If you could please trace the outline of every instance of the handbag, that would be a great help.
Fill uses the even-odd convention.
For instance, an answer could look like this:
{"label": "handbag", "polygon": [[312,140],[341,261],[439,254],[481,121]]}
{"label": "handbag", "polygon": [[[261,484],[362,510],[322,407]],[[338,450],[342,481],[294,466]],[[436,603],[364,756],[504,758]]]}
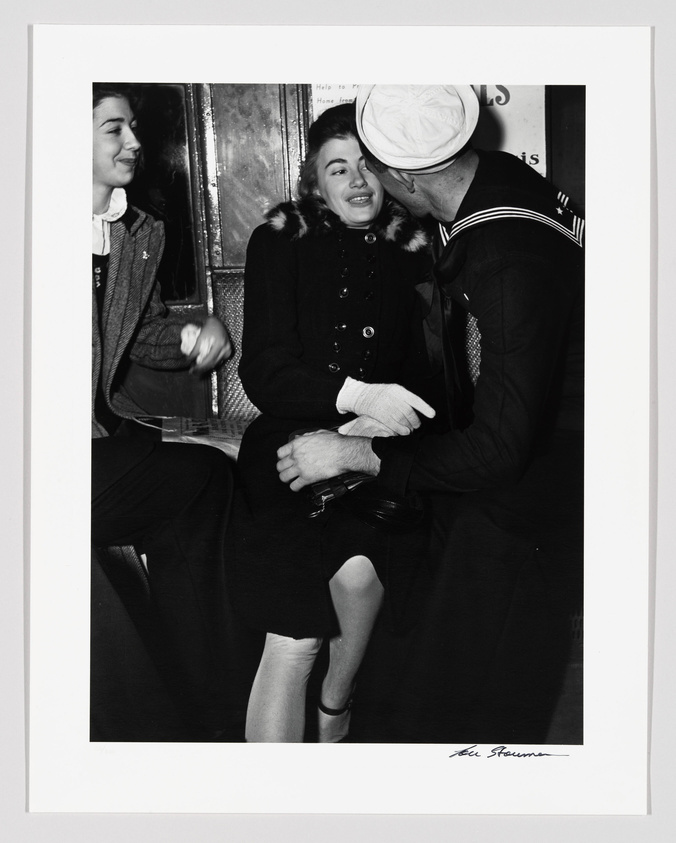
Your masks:
{"label": "handbag", "polygon": [[358,472],[348,472],[311,484],[307,488],[313,505],[318,507],[307,516],[313,518],[323,513],[329,504],[348,512],[367,525],[385,532],[397,534],[409,532],[421,526],[425,518],[425,511],[420,500],[417,496],[404,497],[396,494],[378,484],[374,476]]}
{"label": "handbag", "polygon": [[[390,533],[403,533],[411,531],[421,526],[425,517],[425,510],[418,496],[403,496],[395,494],[378,483],[375,476],[362,472],[350,471],[309,485],[306,489],[312,503],[317,508],[307,515],[311,518],[317,517],[324,512],[329,504],[348,512],[371,527]],[[291,435],[290,439],[302,434],[310,431],[297,431]]]}

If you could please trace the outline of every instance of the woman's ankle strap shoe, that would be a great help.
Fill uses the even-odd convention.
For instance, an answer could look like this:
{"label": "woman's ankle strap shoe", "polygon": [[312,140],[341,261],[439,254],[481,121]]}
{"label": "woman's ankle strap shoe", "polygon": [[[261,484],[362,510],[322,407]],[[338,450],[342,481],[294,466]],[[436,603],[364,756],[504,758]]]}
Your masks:
{"label": "woman's ankle strap shoe", "polygon": [[326,706],[319,699],[317,703],[319,710],[327,715],[333,716],[337,716],[343,714],[347,712],[351,709],[353,701],[352,697],[351,697],[343,708],[337,709],[330,708]]}

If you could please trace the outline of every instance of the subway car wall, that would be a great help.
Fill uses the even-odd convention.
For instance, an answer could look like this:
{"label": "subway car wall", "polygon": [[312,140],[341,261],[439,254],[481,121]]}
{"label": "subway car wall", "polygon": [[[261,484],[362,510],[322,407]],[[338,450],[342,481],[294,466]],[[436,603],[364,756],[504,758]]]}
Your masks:
{"label": "subway car wall", "polygon": [[[350,99],[353,86],[277,84],[140,84],[132,86],[144,152],[143,166],[129,190],[130,201],[164,222],[167,238],[159,279],[163,299],[171,310],[196,321],[213,312],[225,321],[233,338],[235,354],[212,376],[197,378],[187,372],[158,372],[130,364],[124,376],[124,387],[151,416],[177,416],[201,418],[238,416],[248,422],[257,412],[242,393],[237,374],[240,346],[245,252],[249,236],[262,219],[267,208],[294,195],[310,122],[323,108],[338,101],[336,91]],[[585,215],[585,86],[527,86],[538,106],[518,108],[520,86],[476,85],[482,108],[474,143],[478,148],[506,149],[531,165],[569,195],[574,211]],[[526,121],[532,124],[527,140],[520,141]]]}

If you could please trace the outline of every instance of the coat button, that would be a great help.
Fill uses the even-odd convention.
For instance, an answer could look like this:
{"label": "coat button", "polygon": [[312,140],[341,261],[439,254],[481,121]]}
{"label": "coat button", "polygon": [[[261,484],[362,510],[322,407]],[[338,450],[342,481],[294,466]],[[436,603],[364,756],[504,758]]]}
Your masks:
{"label": "coat button", "polygon": [[369,339],[373,337],[375,333],[375,329],[374,328],[370,326],[366,326],[365,328],[364,326],[362,333],[365,338]]}
{"label": "coat button", "polygon": [[346,323],[339,323],[335,325],[335,330],[342,333],[343,332],[347,329],[347,327]]}
{"label": "coat button", "polygon": [[345,267],[341,269],[340,273],[341,277],[346,278],[349,274],[349,267]]}
{"label": "coat button", "polygon": [[374,233],[370,232],[365,235],[365,242],[369,244],[372,244],[376,242],[376,236]]}
{"label": "coat button", "polygon": [[370,349],[366,349],[362,354],[362,358],[366,360],[370,358],[372,356],[372,352]]}
{"label": "coat button", "polygon": [[368,279],[372,279],[376,277],[376,273],[375,270],[369,270],[367,273],[367,277]]}
{"label": "coat button", "polygon": [[361,378],[362,380],[366,373],[366,370],[362,367],[361,366],[358,370],[358,373],[360,380]]}
{"label": "coat button", "polygon": [[328,366],[329,371],[332,373],[338,373],[340,370],[340,365],[336,363],[330,363]]}
{"label": "coat button", "polygon": [[349,293],[349,292],[348,288],[342,288],[339,292],[339,296],[340,298],[344,298],[348,297]]}
{"label": "coat button", "polygon": [[341,347],[340,343],[336,342],[334,342],[333,345],[334,350],[336,353],[340,352],[341,348]]}
{"label": "coat button", "polygon": [[364,295],[364,299],[367,301],[371,301],[374,297],[374,292],[372,291],[367,291]]}

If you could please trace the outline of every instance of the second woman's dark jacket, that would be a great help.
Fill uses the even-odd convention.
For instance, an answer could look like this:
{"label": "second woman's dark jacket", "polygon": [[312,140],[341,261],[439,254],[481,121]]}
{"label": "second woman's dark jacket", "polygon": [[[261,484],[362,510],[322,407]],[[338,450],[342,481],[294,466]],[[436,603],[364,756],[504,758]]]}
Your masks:
{"label": "second woman's dark jacket", "polygon": [[346,228],[321,199],[310,197],[296,202],[283,203],[268,213],[266,223],[255,230],[248,245],[245,280],[244,330],[239,374],[248,397],[262,412],[279,418],[346,421],[335,409],[337,396],[347,376],[371,382],[402,382],[423,364],[424,355],[414,312],[417,300],[414,289],[432,265],[428,239],[422,229],[396,203],[386,202],[371,231]]}

